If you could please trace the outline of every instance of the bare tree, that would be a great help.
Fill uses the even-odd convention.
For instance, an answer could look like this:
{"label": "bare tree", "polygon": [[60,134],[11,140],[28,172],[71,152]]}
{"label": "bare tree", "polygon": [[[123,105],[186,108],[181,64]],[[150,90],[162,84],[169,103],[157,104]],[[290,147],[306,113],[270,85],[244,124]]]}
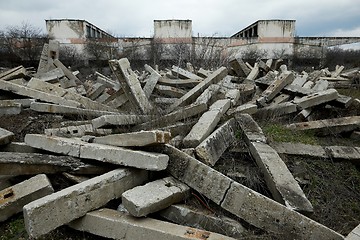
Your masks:
{"label": "bare tree", "polygon": [[64,63],[68,65],[76,66],[81,64],[84,58],[75,47],[70,45],[71,46],[64,45],[66,46],[60,46],[59,53],[59,59]]}
{"label": "bare tree", "polygon": [[38,60],[40,56],[42,47],[44,43],[48,41],[48,37],[44,34],[42,32],[40,28],[35,27],[27,22],[23,22],[20,26],[8,26],[4,32],[2,33],[7,49],[10,53],[14,54],[19,57],[23,60],[32,60],[30,61]]}
{"label": "bare tree", "polygon": [[113,41],[111,39],[105,38],[101,38],[97,39],[87,39],[86,43],[85,44],[84,49],[89,56],[93,58],[97,61],[112,59],[116,57],[116,48]]}
{"label": "bare tree", "polygon": [[194,62],[194,66],[200,66],[207,69],[211,69],[219,67],[223,63],[223,59],[221,54],[223,49],[218,39],[214,35],[210,37],[205,37],[199,38],[199,40],[196,45],[194,52],[195,52]]}

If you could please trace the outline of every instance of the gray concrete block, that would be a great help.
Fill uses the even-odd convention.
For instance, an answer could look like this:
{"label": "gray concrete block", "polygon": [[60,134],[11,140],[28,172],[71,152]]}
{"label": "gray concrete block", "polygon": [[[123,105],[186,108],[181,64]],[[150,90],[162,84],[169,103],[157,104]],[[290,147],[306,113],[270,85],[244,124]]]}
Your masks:
{"label": "gray concrete block", "polygon": [[51,184],[45,174],[36,175],[36,176],[17,184],[7,188],[0,191],[0,222],[4,221],[13,215],[22,211],[23,206],[35,200],[43,197],[54,192]]}
{"label": "gray concrete block", "polygon": [[104,115],[117,115],[120,113],[118,112],[113,112],[97,110],[80,108],[76,107],[67,106],[54,104],[46,103],[35,102],[31,103],[30,108],[31,109],[38,112],[52,113],[56,113],[66,115],[76,116],[83,117],[98,117]]}
{"label": "gray concrete block", "polygon": [[265,135],[259,125],[253,119],[249,114],[237,114],[239,115],[235,115],[235,120],[236,119],[244,136],[247,143],[254,142],[261,142],[266,143],[267,139]]}
{"label": "gray concrete block", "polygon": [[0,103],[0,116],[7,115],[17,115],[21,113],[22,108],[21,104],[16,102],[12,100],[1,100]]}
{"label": "gray concrete block", "polygon": [[159,212],[160,216],[168,220],[177,224],[197,228],[203,229],[207,231],[215,232],[223,235],[240,239],[244,236],[245,228],[238,222],[230,218],[223,216],[219,216],[221,217],[211,215],[202,211],[197,210],[193,210],[187,206],[182,204],[175,204]]}
{"label": "gray concrete block", "polygon": [[143,146],[157,144],[164,144],[169,142],[171,138],[170,132],[168,132],[157,130],[151,131],[144,131],[127,133],[119,134],[113,134],[101,137],[96,137],[90,142],[116,146],[120,146],[124,147],[129,146]]}
{"label": "gray concrete block", "polygon": [[147,152],[138,150],[132,150],[120,147],[106,145],[94,143],[88,143],[84,142],[79,139],[74,139],[36,134],[27,134],[25,137],[25,142],[29,145],[33,147],[53,152],[81,158],[90,159],[126,166],[136,167],[137,168],[153,170],[157,171],[166,169],[169,157],[163,154]]}
{"label": "gray concrete block", "polygon": [[236,141],[236,137],[235,135],[238,127],[235,119],[230,119],[222,125],[211,134],[195,148],[196,155],[200,160],[208,165],[213,166],[219,160],[221,156],[225,151],[232,143]]}
{"label": "gray concrete block", "polygon": [[144,115],[128,115],[121,114],[117,115],[103,115],[99,117],[92,120],[91,123],[95,129],[101,128],[102,127],[115,126],[132,125],[141,123],[147,120],[148,120],[149,117]]}
{"label": "gray concrete block", "polygon": [[47,233],[60,226],[85,215],[89,211],[99,208],[108,202],[113,199],[119,198],[123,192],[140,184],[147,180],[147,172],[141,170],[117,169],[107,173],[72,186],[47,196],[34,201],[24,206],[23,210],[24,212],[25,227],[30,237],[36,238]]}
{"label": "gray concrete block", "polygon": [[114,239],[133,240],[151,239],[172,240],[206,239],[209,240],[229,240],[234,238],[210,232],[174,224],[150,218],[136,218],[124,213],[110,209],[101,209],[87,213],[84,217],[70,223],[71,227],[80,231],[85,231],[100,236]]}
{"label": "gray concrete block", "polygon": [[4,145],[0,145],[0,151],[3,152],[11,152],[28,153],[35,153],[40,151],[42,150],[39,150],[30,146],[23,142],[11,142],[11,143]]}
{"label": "gray concrete block", "polygon": [[92,85],[90,89],[88,89],[87,93],[87,97],[91,99],[92,100],[94,100],[102,94],[106,88],[106,86],[100,83],[96,83]]}
{"label": "gray concrete block", "polygon": [[222,99],[217,101],[209,107],[209,111],[205,112],[199,119],[198,121],[193,127],[183,140],[184,147],[195,147],[201,143],[207,136],[209,136],[216,127],[219,122],[221,118],[230,107],[230,100],[226,99]]}
{"label": "gray concrete block", "polygon": [[150,66],[146,64],[145,65],[145,70],[149,72],[151,74],[146,83],[143,89],[145,94],[147,98],[151,98],[150,97],[156,85],[161,77],[161,75],[155,70]]}
{"label": "gray concrete block", "polygon": [[177,66],[173,65],[171,70],[173,75],[177,77],[179,77],[187,79],[199,80],[203,80],[203,78],[194,74],[193,73],[183,69]]}
{"label": "gray concrete block", "polygon": [[314,93],[310,95],[308,95],[298,99],[294,99],[293,102],[294,103],[296,104],[298,109],[300,110],[304,109],[318,105],[335,100],[338,98],[338,94],[336,90],[334,89],[329,89],[327,90],[326,90]]}
{"label": "gray concrete block", "polygon": [[142,114],[149,113],[153,110],[153,108],[145,94],[136,75],[132,70],[130,66],[130,63],[127,58],[123,58],[119,60],[109,60],[109,64],[111,68],[115,74],[118,80],[121,84],[122,89],[123,88],[124,92],[129,100],[133,105],[133,106],[138,108]]}
{"label": "gray concrete block", "polygon": [[257,105],[255,104],[249,103],[245,103],[247,104],[243,104],[235,108],[232,108],[227,111],[227,115],[232,116],[234,116],[240,114],[251,114],[249,115],[256,113],[258,109]]}
{"label": "gray concrete block", "polygon": [[85,135],[97,135],[95,136],[112,134],[112,130],[110,129],[94,129],[93,125],[91,124],[84,124],[82,125],[71,126],[56,128],[52,128],[46,129],[45,128],[44,133],[49,136],[71,137],[81,137]]}
{"label": "gray concrete block", "polygon": [[220,89],[220,86],[217,84],[211,84],[208,88],[204,90],[201,94],[196,100],[194,103],[197,104],[205,103],[205,104],[209,105],[209,102],[213,99],[215,99],[215,95],[217,94]]}
{"label": "gray concrete block", "polygon": [[274,199],[280,203],[284,204],[289,208],[296,211],[305,213],[309,213],[313,212],[313,208],[310,202],[306,197],[304,193],[298,183],[293,176],[285,164],[275,150],[268,145],[264,143],[251,142],[249,145],[249,149],[257,164],[261,170],[264,175],[265,181]]}
{"label": "gray concrete block", "polygon": [[269,145],[271,145],[271,147],[275,149],[278,153],[290,155],[297,155],[310,157],[314,157],[327,158],[328,156],[327,152],[325,150],[322,146],[311,145],[298,143],[278,142],[273,142]]}
{"label": "gray concrete block", "polygon": [[186,185],[175,179],[171,177],[167,177],[162,179],[161,179],[150,182],[142,186],[138,186],[132,189],[128,190],[122,194],[122,204],[131,215],[136,217],[140,217],[147,216],[148,214],[156,212],[166,208],[175,203],[180,202],[184,200],[189,196],[190,192],[190,188]]}
{"label": "gray concrete block", "polygon": [[265,98],[265,102],[269,103],[285,86],[291,84],[294,79],[294,74],[291,72],[287,71],[282,73],[278,76],[275,79],[271,84],[260,96]]}
{"label": "gray concrete block", "polygon": [[11,132],[3,128],[0,128],[0,145],[5,145],[10,143],[14,137],[15,136],[14,133]]}
{"label": "gray concrete block", "polygon": [[169,165],[167,171],[176,178],[202,194],[223,208],[251,224],[261,229],[283,235],[286,239],[290,237],[294,239],[343,239],[343,236],[328,228],[258,193],[234,181],[229,178],[179,150],[169,145],[164,145],[155,148],[158,150],[170,156]]}
{"label": "gray concrete block", "polygon": [[263,118],[267,118],[267,119],[271,118],[285,115],[297,112],[297,105],[293,103],[289,102],[286,102],[282,103],[258,109],[258,111],[252,115],[256,116],[254,117]]}
{"label": "gray concrete block", "polygon": [[183,89],[171,86],[169,86],[157,84],[155,87],[156,93],[173,98],[180,98],[186,94],[188,92],[184,90]]}
{"label": "gray concrete block", "polygon": [[1,80],[0,81],[0,89],[5,91],[9,91],[19,95],[28,97],[41,100],[42,101],[65,105],[67,106],[78,107],[81,105],[80,103],[70,100],[65,99],[65,98],[50,94],[43,92],[24,86]]}
{"label": "gray concrete block", "polygon": [[180,106],[183,106],[191,103],[196,100],[196,98],[200,96],[202,92],[212,84],[214,84],[218,82],[224,78],[227,74],[227,70],[225,67],[221,67],[214,72],[208,77],[202,81],[183,96],[175,103],[169,107],[168,112],[174,111],[174,110]]}
{"label": "gray concrete block", "polygon": [[169,157],[164,154],[147,152],[139,150],[132,150],[121,147],[111,146],[101,144],[93,143],[87,143],[82,145],[80,149],[80,158],[91,159],[115,164],[125,166],[155,171],[160,171],[166,169],[168,164]]}

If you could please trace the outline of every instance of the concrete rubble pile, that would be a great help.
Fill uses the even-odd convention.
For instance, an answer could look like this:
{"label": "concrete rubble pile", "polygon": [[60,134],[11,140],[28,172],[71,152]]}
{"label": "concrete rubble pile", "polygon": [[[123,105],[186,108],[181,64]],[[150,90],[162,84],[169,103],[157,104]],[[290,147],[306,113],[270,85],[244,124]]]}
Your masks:
{"label": "concrete rubble pile", "polygon": [[[337,67],[333,73],[325,69],[301,74],[288,70],[286,66],[271,60],[264,62],[260,60],[253,66],[236,57],[230,60],[228,68],[221,67],[212,71],[201,69],[196,73],[188,63],[188,70],[175,66],[162,72],[146,64],[144,74],[139,74],[132,70],[128,59],[110,60],[109,64],[113,74],[112,78],[96,72],[97,81],[91,83],[82,81],[59,61],[59,44],[51,40],[44,48],[38,70],[33,74],[21,66],[0,73],[0,86],[2,99],[0,103],[0,115],[15,115],[25,111],[35,111],[41,113],[51,113],[82,120],[57,128],[48,128],[41,134],[26,134],[24,142],[12,142],[14,134],[4,129],[0,129],[0,142],[2,154],[0,161],[0,174],[2,178],[26,175],[29,179],[12,186],[0,185],[0,220],[4,221],[16,213],[23,212],[27,232],[30,237],[38,238],[63,225],[100,236],[117,239],[164,239],[241,239],[248,230],[240,224],[239,218],[253,227],[295,239],[344,239],[345,237],[308,217],[314,210],[298,183],[278,154],[316,154],[326,157],[357,161],[360,157],[360,149],[341,146],[319,147],[312,151],[300,151],[312,146],[287,147],[286,143],[269,144],[262,130],[254,119],[259,117],[272,118],[290,115],[302,120],[288,125],[289,129],[300,130],[312,129],[322,135],[337,132],[351,132],[358,135],[360,120],[358,116],[333,119],[313,119],[314,112],[319,108],[348,108],[359,105],[359,100],[339,94],[333,87],[339,82],[346,81],[359,74],[358,70],[345,71],[343,67]],[[272,198],[267,197],[237,182],[212,168],[225,153],[239,142],[243,142],[264,176]],[[193,196],[201,196],[215,204],[227,214],[213,214],[207,211],[193,209],[183,203]],[[55,192],[47,175],[61,173],[76,184]],[[118,203],[118,209],[109,209],[107,203],[115,199]]]}

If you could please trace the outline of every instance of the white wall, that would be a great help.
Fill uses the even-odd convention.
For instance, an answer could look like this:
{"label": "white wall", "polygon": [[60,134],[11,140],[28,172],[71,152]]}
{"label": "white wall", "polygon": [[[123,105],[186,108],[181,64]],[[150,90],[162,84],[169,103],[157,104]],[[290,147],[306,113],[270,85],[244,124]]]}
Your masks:
{"label": "white wall", "polygon": [[287,38],[296,36],[295,35],[295,23],[294,21],[275,20],[271,21],[259,21],[258,26],[258,36],[261,38],[271,37],[275,37],[279,38],[283,37]]}
{"label": "white wall", "polygon": [[49,36],[57,40],[61,43],[74,43],[70,40],[81,39],[85,40],[85,23],[82,21],[78,21],[58,20],[60,21],[54,20],[50,20],[52,21],[47,21],[46,24],[47,32],[51,35]]}
{"label": "white wall", "polygon": [[155,20],[154,23],[154,38],[191,38],[192,36],[192,21],[190,20]]}

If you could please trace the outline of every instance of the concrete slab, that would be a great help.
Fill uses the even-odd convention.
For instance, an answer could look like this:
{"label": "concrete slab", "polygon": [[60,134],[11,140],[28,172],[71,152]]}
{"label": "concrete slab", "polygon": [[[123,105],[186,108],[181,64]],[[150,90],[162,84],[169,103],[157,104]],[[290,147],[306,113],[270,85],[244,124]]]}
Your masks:
{"label": "concrete slab", "polygon": [[143,89],[146,96],[149,99],[155,87],[159,80],[160,80],[161,76],[157,71],[150,66],[146,64],[145,65],[145,70],[149,72],[150,73],[150,77],[148,78],[146,83]]}
{"label": "concrete slab", "polygon": [[92,124],[84,124],[82,125],[71,126],[56,128],[49,128],[44,130],[44,133],[49,136],[70,137],[81,137],[85,135],[91,135],[98,136],[112,134],[112,130],[110,129],[95,129]]}
{"label": "concrete slab", "polygon": [[14,133],[11,132],[3,128],[0,128],[0,145],[5,145],[10,143],[14,137]]}
{"label": "concrete slab", "polygon": [[155,87],[156,92],[161,95],[164,95],[170,97],[176,98],[180,98],[186,94],[187,92],[185,90],[178,88],[170,86],[163,85],[157,84]]}
{"label": "concrete slab", "polygon": [[100,83],[96,83],[92,85],[90,89],[87,90],[87,94],[86,94],[88,98],[92,99],[90,100],[94,100],[98,97],[105,91],[106,87],[106,86]]}
{"label": "concrete slab", "polygon": [[54,192],[50,182],[44,173],[36,176],[17,184],[10,187],[4,189],[0,191],[0,222],[4,221],[13,215],[22,211],[23,206],[35,200],[43,197]]}
{"label": "concrete slab", "polygon": [[97,129],[102,127],[115,126],[132,125],[141,123],[148,119],[148,117],[143,115],[130,115],[120,114],[118,115],[103,115],[99,117],[92,120],[91,123],[94,128]]}
{"label": "concrete slab", "polygon": [[156,97],[158,98],[154,98],[153,100],[157,105],[162,106],[166,105],[170,105],[174,103],[178,100],[178,98],[174,98],[162,97]]}
{"label": "concrete slab", "polygon": [[190,195],[190,188],[186,185],[175,179],[171,177],[168,177],[161,179],[150,182],[142,186],[138,186],[132,189],[128,190],[122,194],[122,204],[131,215],[137,217],[143,217],[166,208],[175,203],[183,201]]}
{"label": "concrete slab", "polygon": [[194,103],[195,104],[199,104],[204,103],[208,105],[209,105],[210,102],[216,98],[215,96],[218,92],[220,90],[220,86],[217,84],[211,84],[208,88],[204,90],[201,94],[196,100]]}
{"label": "concrete slab", "polygon": [[213,130],[215,129],[221,118],[230,107],[230,100],[226,99],[222,99],[217,101],[209,107],[209,111],[205,112],[199,119],[198,121],[193,127],[183,140],[183,143],[186,148],[191,147],[195,147],[201,143],[206,137],[210,135]]}
{"label": "concrete slab", "polygon": [[169,145],[157,146],[156,150],[167,154],[171,157],[167,171],[176,178],[202,194],[226,210],[239,217],[251,224],[261,229],[283,235],[285,239],[290,237],[294,239],[343,239],[344,237],[332,230],[262,195],[234,181],[229,178],[179,150]]}
{"label": "concrete slab", "polygon": [[326,90],[314,93],[310,95],[308,95],[298,99],[294,99],[292,103],[296,104],[298,109],[301,110],[318,105],[335,100],[338,98],[338,94],[336,90],[334,89],[330,89]]}
{"label": "concrete slab", "polygon": [[145,239],[143,238],[150,239],[173,240],[175,239],[182,240],[194,239],[220,240],[229,240],[233,238],[218,234],[193,228],[178,225],[171,223],[150,218],[136,218],[124,213],[110,209],[101,209],[87,213],[84,217],[70,223],[70,226],[80,231],[85,231],[100,236],[114,239],[135,240]]}
{"label": "concrete slab", "polygon": [[65,98],[50,94],[39,91],[28,87],[1,80],[0,81],[0,89],[3,90],[12,92],[19,95],[28,97],[40,100],[46,102],[65,105],[67,106],[78,107],[80,106],[80,103],[70,100],[65,99]]}
{"label": "concrete slab", "polygon": [[240,98],[241,94],[240,90],[236,89],[231,89],[227,91],[225,95],[225,98],[230,100],[231,102],[231,106],[235,106],[238,105]]}
{"label": "concrete slab", "polygon": [[16,102],[12,100],[0,100],[0,116],[9,115],[17,115],[21,113],[22,108],[21,104]]}
{"label": "concrete slab", "polygon": [[271,147],[275,149],[278,153],[290,155],[297,155],[309,157],[316,157],[325,158],[329,157],[323,146],[311,145],[299,143],[279,142],[274,142],[270,143]]}
{"label": "concrete slab", "polygon": [[251,142],[261,142],[266,143],[267,139],[265,135],[260,127],[249,114],[239,114],[235,116],[235,117],[243,134],[243,136],[248,144]]}
{"label": "concrete slab", "polygon": [[0,79],[4,81],[8,81],[13,79],[22,78],[26,76],[27,75],[26,70],[23,66],[19,66],[8,70],[1,73],[0,74]]}
{"label": "concrete slab", "polygon": [[150,170],[158,171],[166,169],[169,159],[167,155],[148,152],[137,150],[132,150],[119,147],[93,143],[88,143],[84,142],[79,139],[71,139],[59,137],[36,134],[27,134],[25,137],[25,142],[29,145],[33,147],[53,152],[86,159],[91,159],[114,164],[133,167]]}
{"label": "concrete slab", "polygon": [[116,76],[122,87],[127,97],[134,107],[138,108],[142,114],[146,113],[150,113],[153,109],[153,108],[145,94],[136,75],[132,70],[130,66],[130,63],[127,58],[123,58],[119,60],[109,60],[109,64],[112,70]]}
{"label": "concrete slab", "polygon": [[227,75],[227,70],[225,67],[221,67],[214,72],[208,77],[189,91],[175,103],[169,107],[168,112],[174,111],[174,110],[180,106],[183,106],[191,103],[197,99],[205,89],[209,87],[212,84],[214,84],[218,82],[222,79]]}
{"label": "concrete slab", "polygon": [[289,208],[296,211],[304,213],[313,213],[313,208],[310,202],[306,197],[298,183],[293,176],[285,164],[275,150],[268,145],[264,143],[251,142],[249,145],[249,149],[252,156],[253,156],[265,177],[265,181],[274,199],[280,203],[284,204]]}
{"label": "concrete slab", "polygon": [[246,103],[248,104],[243,104],[235,108],[232,108],[228,110],[226,114],[229,116],[234,116],[238,114],[253,114],[257,112],[258,108],[256,104]]}
{"label": "concrete slab", "polygon": [[159,212],[160,216],[164,218],[169,221],[182,225],[197,228],[204,229],[207,231],[215,232],[223,235],[240,239],[244,236],[245,228],[238,222],[230,218],[223,216],[219,216],[221,217],[211,215],[202,211],[196,210],[196,211],[183,204],[175,204]]}
{"label": "concrete slab", "polygon": [[152,131],[144,131],[127,133],[119,134],[113,134],[101,137],[94,137],[91,142],[96,143],[117,146],[125,147],[130,146],[144,146],[158,144],[164,144],[169,142],[171,138],[170,132],[168,132],[157,130]]}
{"label": "concrete slab", "polygon": [[232,143],[236,141],[236,132],[238,128],[237,123],[235,119],[230,119],[222,125],[211,134],[204,140],[195,148],[196,156],[203,162],[208,165],[213,166],[219,160],[221,156],[225,151]]}
{"label": "concrete slab", "polygon": [[146,130],[152,129],[161,128],[168,126],[182,120],[188,119],[197,115],[201,114],[207,110],[207,105],[204,103],[200,104],[193,104],[179,109],[171,113],[159,117],[147,122],[137,125],[132,129],[133,131]]}
{"label": "concrete slab", "polygon": [[360,223],[358,226],[351,231],[345,239],[346,240],[360,240]]}
{"label": "concrete slab", "polygon": [[294,123],[286,125],[287,128],[295,130],[299,130],[303,131],[306,130],[312,130],[315,134],[320,135],[329,135],[338,134],[344,132],[350,132],[358,128],[360,124],[360,116],[350,116],[352,117],[347,117],[328,119],[313,121]]}
{"label": "concrete slab", "polygon": [[46,103],[34,102],[35,103],[31,103],[30,108],[31,109],[38,112],[51,113],[55,113],[59,114],[77,116],[81,117],[90,118],[99,117],[103,115],[118,115],[119,113],[120,112],[115,112],[96,110],[80,108],[68,106],[64,106],[55,104]]}
{"label": "concrete slab", "polygon": [[258,63],[255,63],[253,69],[252,67],[251,71],[246,78],[246,79],[251,80],[255,80],[257,77],[259,73],[259,67]]}
{"label": "concrete slab", "polygon": [[203,78],[207,78],[211,73],[211,71],[203,69],[204,68],[200,68],[197,72],[197,75]]}
{"label": "concrete slab", "polygon": [[235,71],[238,77],[244,77],[248,76],[251,70],[247,67],[245,63],[239,56],[235,56],[232,60],[231,58],[229,62],[230,65]]}
{"label": "concrete slab", "polygon": [[165,77],[160,77],[158,83],[163,85],[176,87],[191,88],[195,86],[201,82],[201,80],[187,79],[172,79]]}
{"label": "concrete slab", "polygon": [[34,175],[43,173],[46,174],[52,174],[62,172],[70,172],[80,174],[102,174],[112,169],[108,166],[100,166],[91,164],[87,164],[79,160],[81,159],[68,156],[58,156],[46,154],[36,153],[29,153],[7,152],[2,152],[0,158],[0,175]]}
{"label": "concrete slab", "polygon": [[107,173],[72,186],[32,202],[24,206],[23,211],[24,213],[25,227],[30,237],[37,238],[64,224],[83,216],[88,212],[102,206],[111,200],[119,198],[123,192],[140,184],[147,180],[147,171],[128,169],[117,169]]}
{"label": "concrete slab", "polygon": [[28,145],[23,142],[11,142],[11,143],[4,145],[0,145],[0,151],[3,152],[11,152],[28,153],[36,153],[42,151],[37,149],[36,149]]}
{"label": "concrete slab", "polygon": [[49,71],[42,73],[35,74],[36,78],[40,79],[40,80],[45,82],[54,83],[59,82],[59,79],[65,76],[64,72],[59,68],[56,68]]}
{"label": "concrete slab", "polygon": [[258,111],[252,115],[256,116],[254,117],[266,118],[271,119],[272,118],[281,116],[297,112],[297,105],[293,103],[289,102],[283,102],[285,103],[275,104],[277,105],[272,105],[262,108],[258,109]]}
{"label": "concrete slab", "polygon": [[193,73],[181,68],[177,66],[173,65],[171,70],[173,75],[177,77],[179,77],[187,79],[199,80],[203,80],[203,78],[194,74]]}
{"label": "concrete slab", "polygon": [[81,82],[69,69],[64,66],[62,62],[58,59],[55,59],[53,62],[54,65],[62,70],[67,78],[69,79],[65,81],[67,82],[63,82],[65,88],[68,88],[73,87],[77,85],[77,83],[81,83]]}
{"label": "concrete slab", "polygon": [[[95,110],[112,111],[116,111],[116,109],[115,109],[103,104],[101,104],[81,95],[76,92],[72,92],[68,89],[65,89],[57,86],[53,84],[47,83],[35,78],[32,78],[27,84],[27,86],[33,89],[37,90],[62,97],[67,100],[75,101],[82,105],[85,108]],[[62,105],[64,104],[59,103]]]}

